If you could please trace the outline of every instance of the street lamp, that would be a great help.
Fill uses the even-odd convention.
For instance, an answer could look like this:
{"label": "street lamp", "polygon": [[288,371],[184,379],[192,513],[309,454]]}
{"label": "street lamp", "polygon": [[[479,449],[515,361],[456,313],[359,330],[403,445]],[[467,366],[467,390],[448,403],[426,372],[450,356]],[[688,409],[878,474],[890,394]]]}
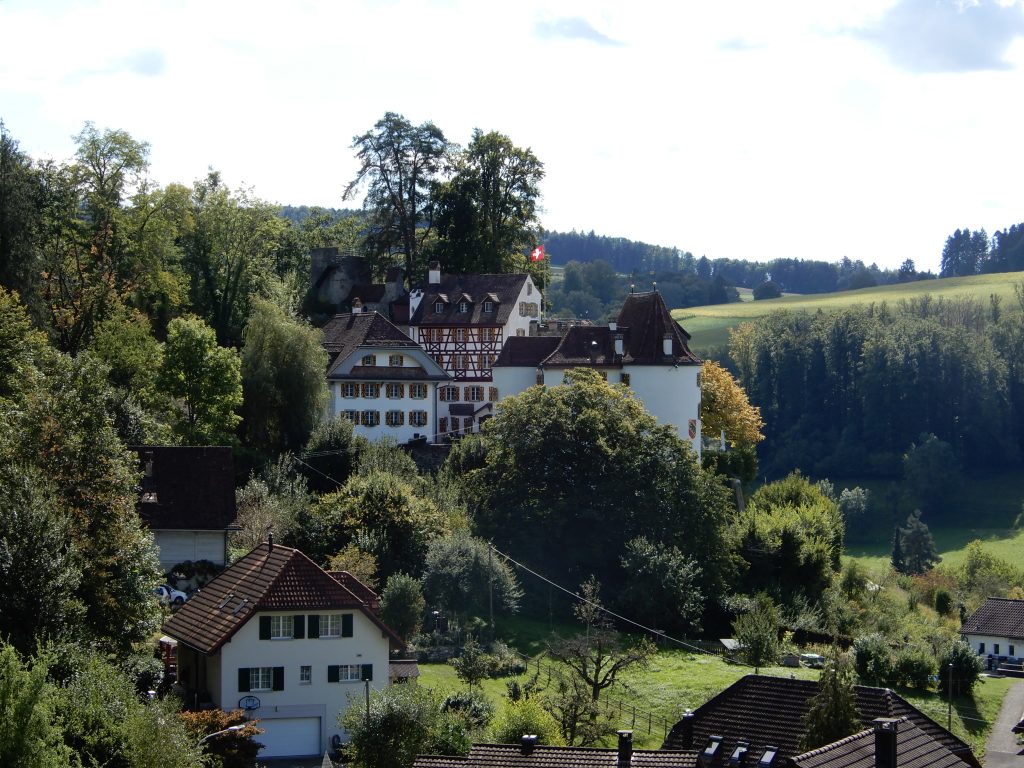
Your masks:
{"label": "street lamp", "polygon": [[200,746],[210,739],[227,733],[243,730],[247,726],[239,724],[240,725],[234,725],[222,730],[204,736],[195,746]]}

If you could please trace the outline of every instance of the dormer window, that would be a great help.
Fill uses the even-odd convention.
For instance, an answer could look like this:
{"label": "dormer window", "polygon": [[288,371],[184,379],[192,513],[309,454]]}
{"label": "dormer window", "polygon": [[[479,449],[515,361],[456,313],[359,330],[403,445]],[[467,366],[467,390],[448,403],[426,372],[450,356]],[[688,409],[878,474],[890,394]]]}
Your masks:
{"label": "dormer window", "polygon": [[442,314],[445,309],[445,304],[441,301],[437,301],[434,305],[434,314]]}
{"label": "dormer window", "polygon": [[361,363],[362,366],[367,366],[371,367],[376,366],[376,356],[373,354],[362,356]]}
{"label": "dormer window", "polygon": [[460,301],[458,304],[458,311],[461,315],[469,312],[469,301]]}
{"label": "dormer window", "polygon": [[488,300],[483,303],[483,313],[494,313],[495,309],[494,301]]}

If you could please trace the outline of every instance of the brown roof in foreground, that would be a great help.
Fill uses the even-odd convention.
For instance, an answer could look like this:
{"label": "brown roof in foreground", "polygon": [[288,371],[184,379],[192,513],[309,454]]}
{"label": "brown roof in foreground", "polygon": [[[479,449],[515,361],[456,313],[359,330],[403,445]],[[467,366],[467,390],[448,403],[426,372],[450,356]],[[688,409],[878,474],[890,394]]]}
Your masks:
{"label": "brown roof in foreground", "polygon": [[[593,748],[550,746],[538,745],[526,752],[519,744],[473,744],[468,756],[462,757],[432,756],[417,756],[413,768],[618,768],[618,753],[616,748]],[[636,749],[632,753],[631,768],[697,768],[697,753],[692,751],[642,750]]]}
{"label": "brown roof in foreground", "polygon": [[[963,762],[945,746],[917,727],[905,717],[896,723],[897,765],[901,768],[962,768]],[[834,743],[800,755],[792,759],[792,764],[798,768],[875,768],[875,735],[872,728],[850,736]]]}
{"label": "brown roof in foreground", "polygon": [[[131,450],[138,455],[141,469],[145,471],[147,463],[152,460],[151,475],[142,477],[137,509],[141,519],[152,530],[225,530],[234,523],[236,516],[234,473],[232,448],[225,446],[132,446]],[[155,501],[143,501],[147,494],[155,494]]]}
{"label": "brown roof in foreground", "polygon": [[260,611],[294,611],[298,612],[341,609],[357,609],[364,613],[389,636],[395,645],[402,646],[404,642],[374,614],[358,596],[296,549],[264,543],[228,567],[181,607],[163,626],[166,634],[204,653],[214,653],[238,631],[247,621]]}
{"label": "brown roof in foreground", "polygon": [[[685,744],[683,720],[675,725],[662,746],[667,749],[702,749],[713,734],[725,737],[720,751],[730,755],[738,741],[749,741],[752,754],[758,759],[766,746],[776,746],[780,757],[793,757],[800,754],[799,743],[805,731],[804,719],[809,708],[809,701],[820,689],[816,681],[748,674],[694,711],[692,745]],[[980,764],[966,744],[891,690],[857,685],[855,689],[857,707],[865,727],[869,727],[874,719],[905,717],[919,729],[954,753],[965,763],[980,768]]]}
{"label": "brown roof in foreground", "polygon": [[1024,638],[1024,600],[989,597],[964,623],[961,628],[961,634],[978,634],[1010,638]]}

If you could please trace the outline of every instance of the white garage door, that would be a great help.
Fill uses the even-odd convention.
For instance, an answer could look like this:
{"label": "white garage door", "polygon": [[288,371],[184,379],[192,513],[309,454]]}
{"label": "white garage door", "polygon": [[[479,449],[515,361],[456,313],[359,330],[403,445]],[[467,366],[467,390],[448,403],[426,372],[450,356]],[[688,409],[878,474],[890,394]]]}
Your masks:
{"label": "white garage door", "polygon": [[312,756],[320,754],[320,717],[302,718],[262,719],[257,725],[266,731],[255,739],[265,745],[259,753],[258,758]]}

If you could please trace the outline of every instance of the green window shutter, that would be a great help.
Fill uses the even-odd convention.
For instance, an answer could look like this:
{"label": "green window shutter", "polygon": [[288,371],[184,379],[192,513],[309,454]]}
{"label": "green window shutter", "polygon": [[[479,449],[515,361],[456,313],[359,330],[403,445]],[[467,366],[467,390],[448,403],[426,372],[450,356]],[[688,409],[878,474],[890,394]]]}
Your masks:
{"label": "green window shutter", "polygon": [[267,616],[261,616],[259,620],[259,639],[264,640],[269,640],[271,637],[271,617]]}
{"label": "green window shutter", "polygon": [[342,624],[341,637],[353,637],[353,615],[349,613],[347,614],[342,614]]}
{"label": "green window shutter", "polygon": [[373,664],[363,664],[361,671],[361,681],[373,681]]}
{"label": "green window shutter", "polygon": [[305,615],[295,615],[293,618],[293,639],[303,639],[305,636]]}
{"label": "green window shutter", "polygon": [[327,668],[327,682],[332,683],[336,683],[340,681],[339,665],[329,665]]}
{"label": "green window shutter", "polygon": [[307,617],[308,629],[308,637],[311,639],[315,639],[319,638],[319,621],[320,617],[319,614],[312,614]]}
{"label": "green window shutter", "polygon": [[277,691],[284,690],[284,667],[274,667],[272,674],[272,690]]}
{"label": "green window shutter", "polygon": [[238,688],[239,692],[250,692],[250,675],[249,668],[238,668]]}

